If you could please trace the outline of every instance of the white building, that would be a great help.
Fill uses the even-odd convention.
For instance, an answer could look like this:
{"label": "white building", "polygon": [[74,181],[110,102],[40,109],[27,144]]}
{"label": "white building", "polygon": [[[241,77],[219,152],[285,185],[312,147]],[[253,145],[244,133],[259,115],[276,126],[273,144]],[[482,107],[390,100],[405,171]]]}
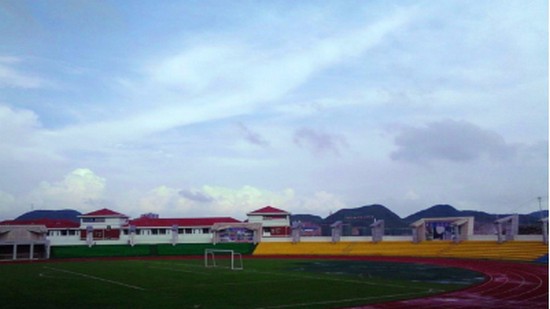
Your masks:
{"label": "white building", "polygon": [[261,223],[263,231],[263,237],[289,237],[291,233],[290,222],[290,213],[280,209],[270,206],[265,206],[265,207],[258,209],[247,214],[248,222],[253,223]]}
{"label": "white building", "polygon": [[[42,258],[49,256],[49,246],[65,246],[86,245],[90,247],[98,245],[128,245],[132,246],[140,244],[169,244],[233,242],[244,242],[257,243],[263,237],[290,237],[290,213],[271,206],[266,206],[247,214],[248,220],[243,222],[230,217],[176,218],[162,218],[146,215],[136,219],[131,219],[125,215],[106,208],[80,215],[79,222],[68,220],[49,219],[27,220],[9,220],[0,222],[0,254],[2,259],[29,258]],[[42,231],[43,235],[36,239],[35,231]],[[17,239],[18,234],[26,236],[21,239]],[[31,231],[28,235],[22,231]]]}

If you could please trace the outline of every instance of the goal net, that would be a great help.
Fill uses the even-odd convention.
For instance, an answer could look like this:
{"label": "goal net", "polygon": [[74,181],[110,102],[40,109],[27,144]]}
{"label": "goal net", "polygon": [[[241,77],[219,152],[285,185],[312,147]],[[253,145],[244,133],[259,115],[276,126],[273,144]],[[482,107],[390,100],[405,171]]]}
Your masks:
{"label": "goal net", "polygon": [[234,251],[235,250],[219,249],[205,249],[204,254],[204,259],[205,267],[220,267],[229,268],[233,270],[243,270],[242,254]]}

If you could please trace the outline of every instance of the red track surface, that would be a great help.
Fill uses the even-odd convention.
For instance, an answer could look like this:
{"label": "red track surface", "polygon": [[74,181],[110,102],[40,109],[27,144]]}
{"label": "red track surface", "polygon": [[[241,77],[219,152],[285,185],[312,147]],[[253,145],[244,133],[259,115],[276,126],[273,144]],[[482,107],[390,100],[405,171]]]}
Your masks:
{"label": "red track surface", "polygon": [[486,282],[458,291],[416,299],[383,303],[353,308],[369,309],[374,308],[493,308],[527,308],[531,309],[540,308],[548,309],[549,303],[548,265],[542,265],[494,261],[415,258],[364,258],[368,260],[379,260],[396,262],[419,263],[424,263],[469,269],[486,275]]}

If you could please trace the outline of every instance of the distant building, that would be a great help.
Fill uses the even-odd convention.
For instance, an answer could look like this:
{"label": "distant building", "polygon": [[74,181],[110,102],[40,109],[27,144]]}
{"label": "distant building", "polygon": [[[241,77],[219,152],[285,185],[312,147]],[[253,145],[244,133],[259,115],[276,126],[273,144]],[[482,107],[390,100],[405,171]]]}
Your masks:
{"label": "distant building", "polygon": [[280,209],[270,206],[265,206],[265,207],[258,209],[247,214],[248,222],[253,223],[261,223],[262,225],[263,237],[286,237],[290,236],[291,232],[290,223],[290,213]]}
{"label": "distant building", "polygon": [[[80,223],[68,220],[48,219],[24,220],[8,220],[0,222],[0,259],[24,259],[45,258],[49,257],[50,246],[81,245],[93,246],[102,245],[170,244],[175,245],[181,243],[212,243],[217,235],[217,241],[246,242],[258,242],[262,228],[260,224],[249,224],[230,217],[174,218],[161,218],[156,214],[145,214],[136,219],[130,219],[127,215],[106,208],[80,215]],[[274,233],[284,235],[279,229],[281,221],[274,215]],[[254,230],[249,233],[247,228]],[[215,225],[216,231],[211,230]],[[232,237],[231,232],[237,236]],[[280,210],[279,213],[287,213]]]}
{"label": "distant building", "polygon": [[[120,213],[105,208],[79,216],[81,220],[80,228],[81,230],[80,234],[81,240],[93,241],[110,240],[119,240],[121,235],[121,230],[128,225],[129,217]],[[91,237],[88,236],[91,232]]]}
{"label": "distant building", "polygon": [[[130,219],[127,215],[105,208],[83,214],[78,217],[80,222],[52,219],[22,220],[11,220],[0,222],[0,259],[26,259],[49,258],[50,246],[68,246],[81,245],[90,247],[100,245],[120,245],[159,244],[209,243],[228,242],[243,242],[256,243],[265,237],[290,237],[291,232],[290,223],[290,213],[272,206],[266,206],[247,213],[248,220],[243,222],[230,217],[176,218],[160,218],[158,214],[145,214],[136,219]],[[317,229],[311,225],[312,233],[317,234]]]}
{"label": "distant building", "polygon": [[141,217],[141,218],[130,220],[128,225],[124,227],[123,231],[124,235],[131,235],[133,231],[135,234],[135,239],[137,243],[165,243],[169,242],[173,244],[178,243],[208,243],[212,241],[212,233],[211,229],[214,224],[219,223],[240,223],[239,220],[229,217],[182,218],[147,218]]}
{"label": "distant building", "polygon": [[0,225],[0,260],[34,259],[42,259],[49,258],[50,250],[50,243],[47,237],[47,228],[43,225],[30,224],[26,225],[6,224],[8,225]]}
{"label": "distant building", "polygon": [[320,224],[305,221],[300,223],[302,223],[302,236],[307,237],[318,236],[322,236],[322,229]]}
{"label": "distant building", "polygon": [[140,214],[140,218],[145,218],[156,219],[160,218],[159,214],[150,212],[149,213],[145,213],[141,215]]}

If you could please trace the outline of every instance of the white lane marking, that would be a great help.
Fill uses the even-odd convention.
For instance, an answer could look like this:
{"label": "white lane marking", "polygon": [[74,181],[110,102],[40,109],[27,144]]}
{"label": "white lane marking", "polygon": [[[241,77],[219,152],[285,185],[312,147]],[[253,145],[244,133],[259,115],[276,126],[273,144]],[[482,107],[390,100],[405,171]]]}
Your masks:
{"label": "white lane marking", "polygon": [[50,267],[44,267],[44,268],[56,271],[75,275],[100,281],[122,286],[133,289],[144,291],[145,289],[141,287],[136,286],[127,284],[120,282],[103,278],[98,277],[82,273],[56,268]]}

